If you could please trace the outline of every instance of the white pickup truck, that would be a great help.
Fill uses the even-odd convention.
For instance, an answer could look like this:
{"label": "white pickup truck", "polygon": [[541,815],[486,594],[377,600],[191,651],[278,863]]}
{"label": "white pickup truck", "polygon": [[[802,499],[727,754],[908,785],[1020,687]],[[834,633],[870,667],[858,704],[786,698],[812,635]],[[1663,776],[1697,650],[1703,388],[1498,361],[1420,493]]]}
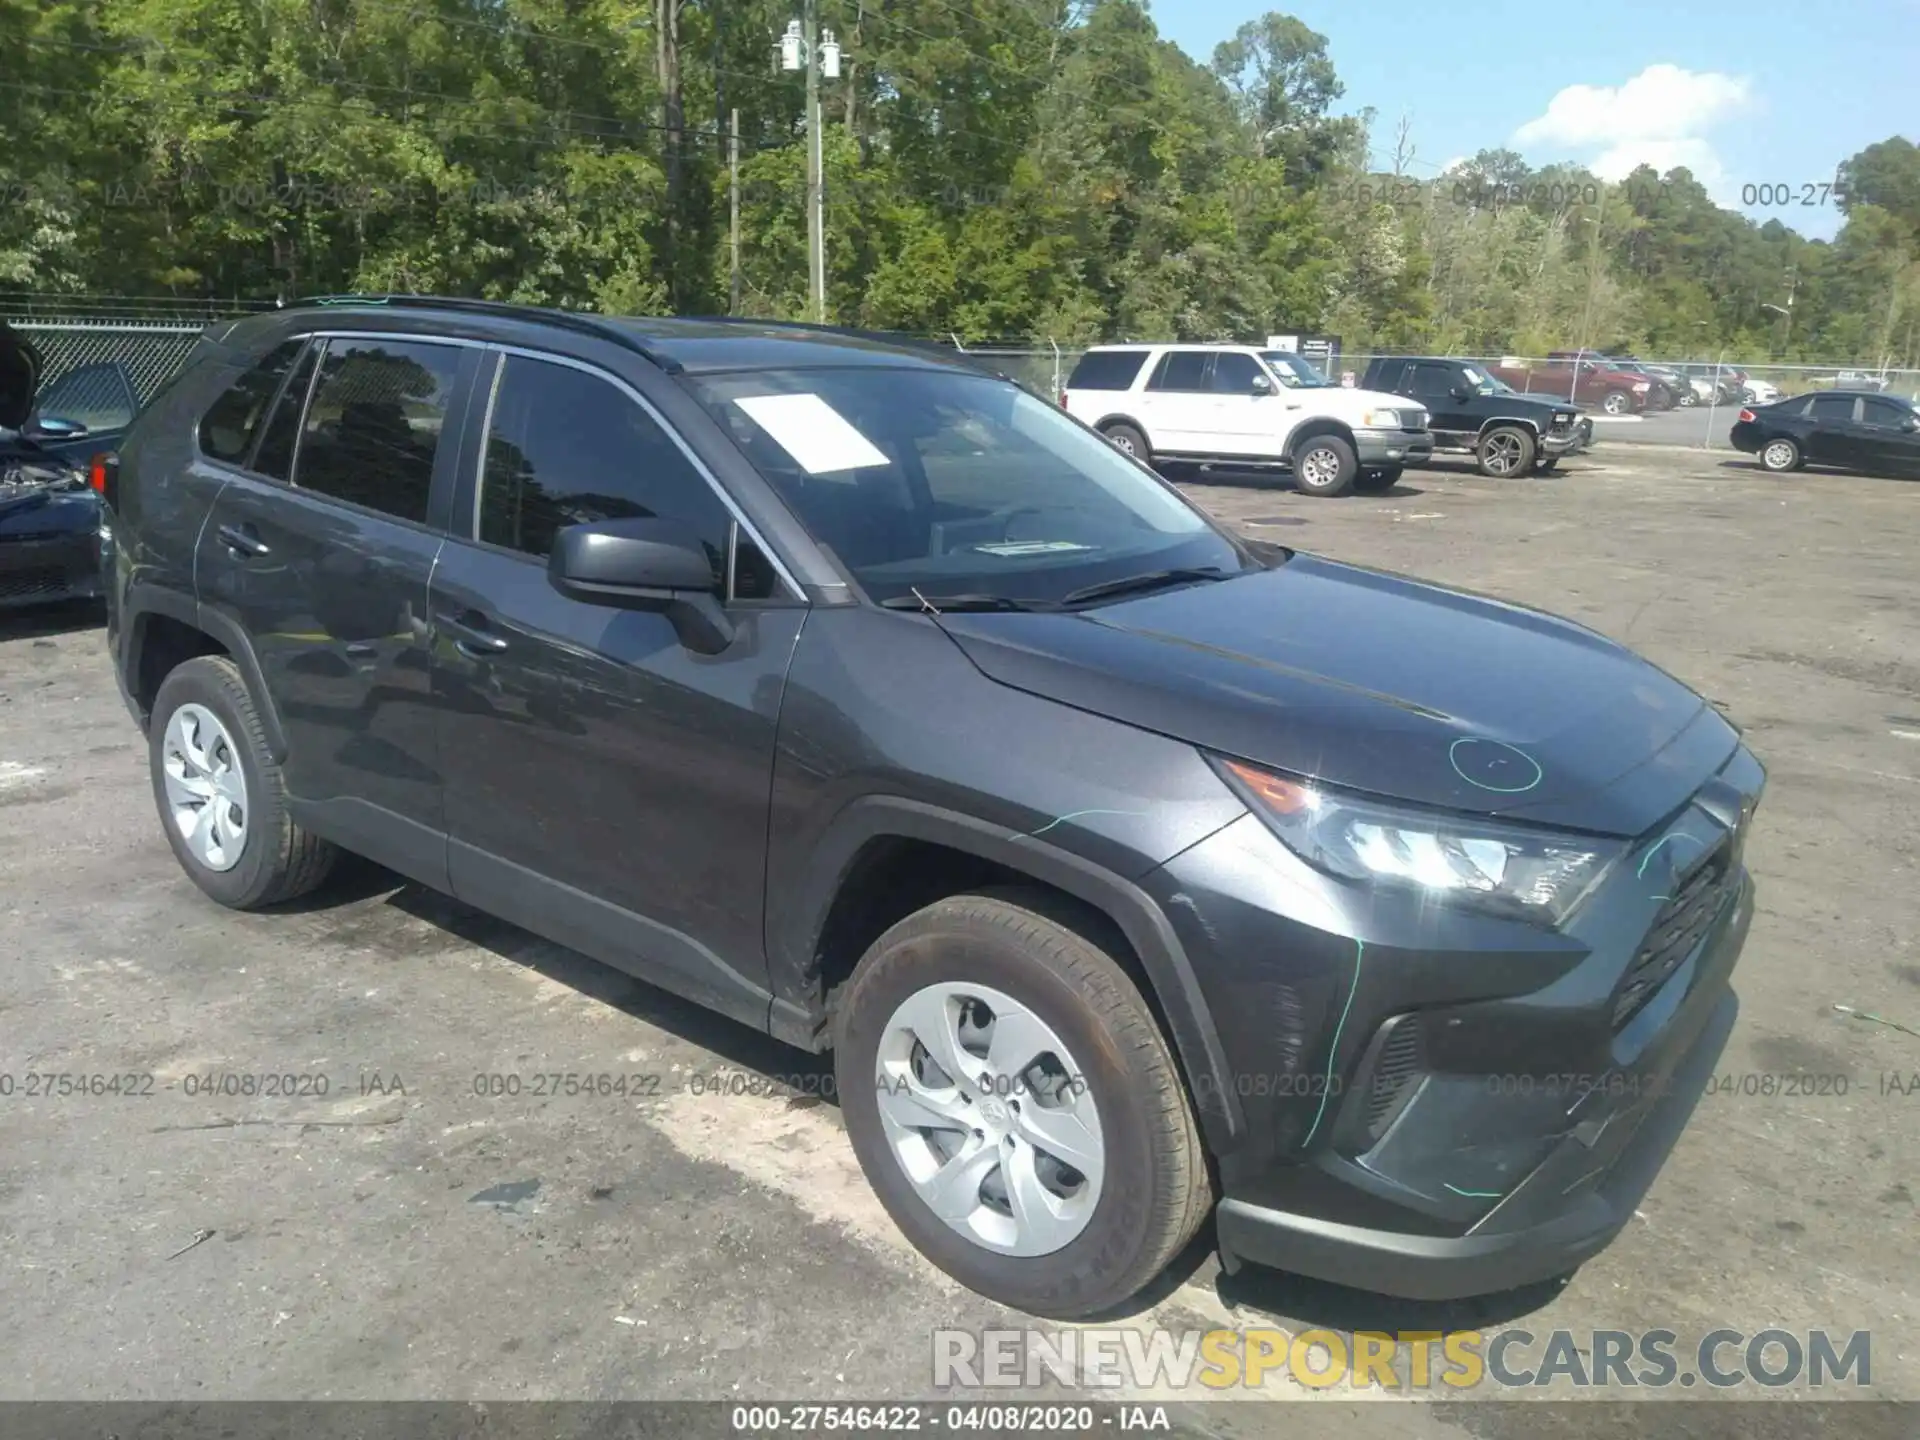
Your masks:
{"label": "white pickup truck", "polygon": [[1097,346],[1081,356],[1060,399],[1066,411],[1104,434],[1115,446],[1147,463],[1196,463],[1238,467],[1288,469],[1301,493],[1326,497],[1391,488],[1405,465],[1423,463],[1434,451],[1427,410],[1405,397],[1335,385],[1297,354],[1248,345],[1128,345]]}

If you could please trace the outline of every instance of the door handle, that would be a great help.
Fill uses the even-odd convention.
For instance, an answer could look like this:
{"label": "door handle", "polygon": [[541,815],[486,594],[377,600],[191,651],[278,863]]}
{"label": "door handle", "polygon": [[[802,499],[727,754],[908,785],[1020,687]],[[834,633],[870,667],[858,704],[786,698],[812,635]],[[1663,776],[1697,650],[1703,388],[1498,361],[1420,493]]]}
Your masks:
{"label": "door handle", "polygon": [[242,558],[263,558],[271,554],[271,548],[260,539],[257,533],[251,525],[226,524],[218,528],[217,536],[229,551]]}
{"label": "door handle", "polygon": [[509,646],[507,640],[488,629],[483,618],[476,615],[471,620],[466,617],[474,612],[463,614],[436,612],[435,621],[453,634],[455,647],[471,657],[480,658],[505,652]]}

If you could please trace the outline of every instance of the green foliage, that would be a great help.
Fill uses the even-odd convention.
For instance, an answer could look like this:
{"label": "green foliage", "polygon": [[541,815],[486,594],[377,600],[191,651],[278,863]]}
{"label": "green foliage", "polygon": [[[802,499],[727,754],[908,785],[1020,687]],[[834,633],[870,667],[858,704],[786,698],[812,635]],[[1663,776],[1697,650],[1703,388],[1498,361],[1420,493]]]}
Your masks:
{"label": "green foliage", "polygon": [[[1831,245],[1721,209],[1684,169],[1605,186],[1574,166],[1533,170],[1515,153],[1489,149],[1438,178],[1369,173],[1369,117],[1335,113],[1344,91],[1325,38],[1283,12],[1250,19],[1202,65],[1162,39],[1141,0],[818,0],[846,53],[842,77],[824,82],[829,314],[842,322],[978,340],[1046,336],[1068,346],[1106,337],[1257,338],[1276,330],[1331,330],[1353,351],[1378,346],[1508,352],[1607,344],[1678,357],[1749,347],[1786,356],[1915,363],[1920,329],[1920,148],[1898,136],[1868,147],[1841,167],[1845,228]],[[12,290],[261,299],[337,290],[424,290],[631,312],[723,313],[731,302],[727,117],[739,112],[741,310],[772,317],[807,313],[803,79],[775,65],[775,40],[798,7],[784,0],[0,0],[0,195],[0,285]]]}

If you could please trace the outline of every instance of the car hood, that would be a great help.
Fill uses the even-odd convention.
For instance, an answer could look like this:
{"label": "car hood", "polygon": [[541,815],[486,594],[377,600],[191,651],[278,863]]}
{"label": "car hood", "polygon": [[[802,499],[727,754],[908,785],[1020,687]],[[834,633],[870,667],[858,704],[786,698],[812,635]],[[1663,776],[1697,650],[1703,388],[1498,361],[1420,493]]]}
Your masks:
{"label": "car hood", "polygon": [[1737,734],[1700,696],[1640,657],[1588,629],[1539,611],[1297,553],[1275,569],[1075,613],[943,614],[939,622],[981,671],[996,682],[1264,766],[1404,801],[1623,836],[1641,834],[1681,805],[1734,752]]}

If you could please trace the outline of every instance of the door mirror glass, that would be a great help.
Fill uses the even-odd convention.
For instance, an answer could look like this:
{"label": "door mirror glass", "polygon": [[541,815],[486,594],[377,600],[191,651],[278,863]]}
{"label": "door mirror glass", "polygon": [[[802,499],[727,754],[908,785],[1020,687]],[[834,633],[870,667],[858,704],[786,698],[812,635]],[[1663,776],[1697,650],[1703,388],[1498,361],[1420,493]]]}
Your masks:
{"label": "door mirror glass", "polygon": [[1256,396],[1270,395],[1275,393],[1275,386],[1269,377],[1264,374],[1255,374],[1252,378],[1250,384],[1250,392]]}
{"label": "door mirror glass", "polygon": [[33,440],[62,441],[84,438],[88,433],[87,426],[77,420],[53,416],[36,416],[28,421],[21,432],[25,438]]}
{"label": "door mirror glass", "polygon": [[1456,382],[1450,388],[1448,393],[1453,400],[1464,401],[1474,397],[1475,392],[1473,388],[1464,383]]}

